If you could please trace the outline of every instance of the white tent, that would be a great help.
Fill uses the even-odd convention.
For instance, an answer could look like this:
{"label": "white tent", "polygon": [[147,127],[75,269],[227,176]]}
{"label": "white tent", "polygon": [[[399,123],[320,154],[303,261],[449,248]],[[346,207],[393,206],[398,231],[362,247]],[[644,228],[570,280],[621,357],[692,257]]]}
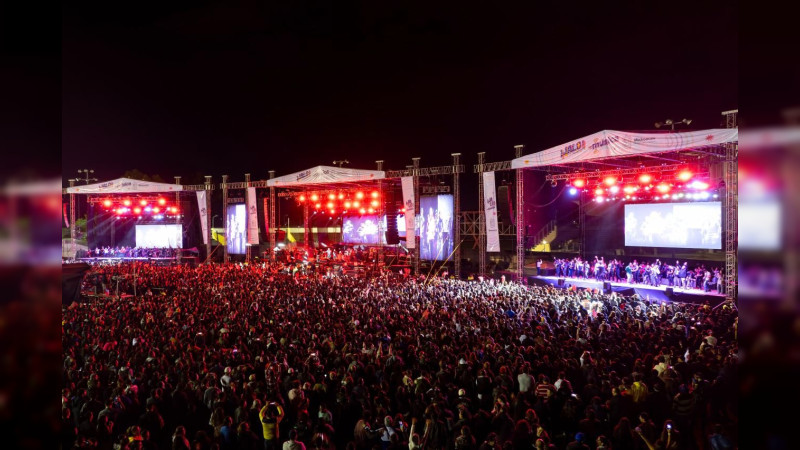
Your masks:
{"label": "white tent", "polygon": [[119,178],[114,180],[98,183],[86,185],[69,187],[63,191],[68,194],[104,194],[127,193],[151,193],[172,192],[183,191],[182,185],[137,180],[128,178]]}
{"label": "white tent", "polygon": [[329,184],[371,181],[385,178],[385,172],[374,170],[365,170],[325,166],[317,166],[313,168],[268,180],[268,187],[289,187],[316,184]]}
{"label": "white tent", "polygon": [[688,150],[730,143],[738,141],[738,129],[711,129],[687,132],[669,133],[640,133],[606,130],[548,149],[514,159],[511,168],[516,169],[585,162],[593,160]]}

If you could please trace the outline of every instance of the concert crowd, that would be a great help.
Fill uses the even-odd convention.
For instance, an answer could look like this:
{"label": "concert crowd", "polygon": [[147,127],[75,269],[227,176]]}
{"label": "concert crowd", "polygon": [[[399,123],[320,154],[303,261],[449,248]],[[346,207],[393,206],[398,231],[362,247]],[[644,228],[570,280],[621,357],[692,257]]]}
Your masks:
{"label": "concert crowd", "polygon": [[87,257],[94,258],[173,258],[177,256],[180,249],[172,248],[155,248],[133,247],[128,246],[114,247],[104,246],[106,247],[98,247],[92,250],[88,250]]}
{"label": "concert crowd", "polygon": [[352,277],[293,276],[282,273],[280,264],[239,264],[162,267],[138,262],[93,267],[93,275],[107,283],[120,278],[120,293],[63,307],[62,448],[135,449],[436,449],[730,449],[737,443],[737,309],[729,305],[652,304],[641,298],[495,282]]}
{"label": "concert crowd", "polygon": [[[607,261],[602,257],[595,256],[593,261],[584,260],[579,257],[568,259],[554,259],[555,276],[562,277],[592,279],[599,281],[626,282],[630,284],[641,284],[655,286],[665,285],[687,289],[702,289],[706,292],[715,291],[722,294],[723,290],[724,277],[720,268],[707,268],[703,263],[690,268],[687,261],[676,261],[674,265],[658,260],[648,262],[644,261],[632,260],[627,263],[617,259],[611,259]],[[538,260],[537,267],[541,273],[542,261]]]}

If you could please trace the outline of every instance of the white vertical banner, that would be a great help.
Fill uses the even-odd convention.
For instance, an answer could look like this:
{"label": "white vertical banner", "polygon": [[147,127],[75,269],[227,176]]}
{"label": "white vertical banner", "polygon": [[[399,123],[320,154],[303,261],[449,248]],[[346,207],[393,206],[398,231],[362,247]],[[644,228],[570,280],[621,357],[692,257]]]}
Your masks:
{"label": "white vertical banner", "polygon": [[247,243],[255,245],[259,244],[259,237],[258,228],[256,188],[254,187],[248,187],[247,190]]}
{"label": "white vertical banner", "polygon": [[497,210],[497,206],[495,182],[495,176],[494,172],[483,172],[483,178],[484,206],[487,241],[487,252],[500,252]]}
{"label": "white vertical banner", "polygon": [[209,234],[208,225],[208,214],[206,198],[207,194],[207,191],[197,191],[198,208],[200,217],[201,227],[203,238],[203,244],[208,245]]}
{"label": "white vertical banner", "polygon": [[403,198],[404,211],[405,215],[407,248],[415,248],[416,245],[415,240],[416,231],[415,226],[415,198],[413,177],[402,177],[401,182]]}

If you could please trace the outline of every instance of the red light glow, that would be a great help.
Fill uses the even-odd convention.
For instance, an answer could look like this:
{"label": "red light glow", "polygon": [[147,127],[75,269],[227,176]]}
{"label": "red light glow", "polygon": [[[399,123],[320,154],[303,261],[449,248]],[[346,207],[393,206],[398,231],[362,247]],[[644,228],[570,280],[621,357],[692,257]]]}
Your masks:
{"label": "red light glow", "polygon": [[359,199],[359,200],[364,198],[364,193],[362,192],[357,192],[356,194],[356,198]]}
{"label": "red light glow", "polygon": [[577,188],[581,188],[585,187],[586,181],[583,179],[577,179],[572,182],[572,185]]}
{"label": "red light glow", "polygon": [[643,184],[647,184],[651,183],[652,179],[652,176],[648,174],[641,174],[639,177],[639,182]]}
{"label": "red light glow", "polygon": [[322,203],[318,203],[315,205],[315,209],[320,209],[322,205],[320,204]]}
{"label": "red light glow", "polygon": [[360,207],[360,202],[358,201],[354,201],[353,204],[353,206],[357,208]]}
{"label": "red light glow", "polygon": [[371,194],[372,199],[373,198],[377,198],[379,197],[379,193],[377,191],[373,191]]}
{"label": "red light glow", "polygon": [[363,208],[362,208],[359,210],[360,214],[365,214],[366,212],[367,211]]}
{"label": "red light glow", "polygon": [[345,196],[344,195],[343,193],[339,193],[338,195],[338,199],[341,200],[343,200]]}
{"label": "red light glow", "polygon": [[138,215],[139,214],[140,214],[142,210],[141,209],[140,207],[135,207],[133,210],[134,213]]}
{"label": "red light glow", "polygon": [[377,200],[374,200],[371,202],[371,206],[374,207],[378,207],[379,203]]}
{"label": "red light glow", "polygon": [[670,191],[670,186],[665,184],[660,184],[657,186],[657,190],[662,193],[665,193]]}
{"label": "red light glow", "polygon": [[686,170],[679,172],[677,176],[678,179],[685,182],[691,179],[693,175],[692,172],[688,171],[689,170]]}
{"label": "red light glow", "polygon": [[108,199],[104,201],[103,204],[106,208],[108,208],[112,206],[112,204],[111,200],[108,200]]}
{"label": "red light glow", "polygon": [[374,209],[373,208],[369,208],[368,211],[370,214],[374,213]]}
{"label": "red light glow", "polygon": [[337,197],[332,193],[328,195],[328,199],[331,200],[333,200]]}
{"label": "red light glow", "polygon": [[599,196],[602,195],[603,195],[604,191],[603,189],[599,188],[598,187],[595,191],[595,194]]}
{"label": "red light glow", "polygon": [[311,200],[315,202],[317,202],[319,200],[319,196],[316,194],[312,194],[311,196]]}
{"label": "red light glow", "polygon": [[153,209],[152,207],[152,212],[154,213],[158,213],[160,212],[160,208],[158,207],[154,207]]}
{"label": "red light glow", "polygon": [[609,186],[610,186],[614,185],[617,181],[617,178],[612,176],[611,176],[604,178],[604,183]]}
{"label": "red light glow", "polygon": [[141,206],[146,206],[148,202],[146,201],[148,200],[141,200],[140,203]]}
{"label": "red light glow", "polygon": [[306,199],[305,195],[300,195],[299,197],[299,201],[301,202],[305,202],[306,200]]}
{"label": "red light glow", "polygon": [[636,191],[636,188],[633,186],[626,186],[623,188],[623,192],[627,194],[630,194]]}
{"label": "red light glow", "polygon": [[131,204],[131,200],[129,199],[125,199],[123,202],[124,205],[126,206],[130,206]]}
{"label": "red light glow", "polygon": [[350,207],[351,209],[352,203],[348,201],[347,201],[344,203],[344,207],[349,209]]}

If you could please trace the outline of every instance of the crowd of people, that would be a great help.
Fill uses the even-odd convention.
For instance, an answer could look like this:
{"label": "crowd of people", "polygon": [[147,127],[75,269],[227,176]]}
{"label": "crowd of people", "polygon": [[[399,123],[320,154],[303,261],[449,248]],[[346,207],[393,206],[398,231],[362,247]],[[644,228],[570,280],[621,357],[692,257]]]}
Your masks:
{"label": "crowd of people", "polygon": [[176,258],[180,249],[175,248],[150,248],[125,246],[115,247],[105,246],[88,250],[87,257],[94,258]]}
{"label": "crowd of people", "polygon": [[737,311],[735,307],[650,302],[642,298],[487,281],[474,282],[440,279],[293,276],[282,273],[283,263],[238,264],[158,267],[141,261],[94,267],[92,274],[108,282],[121,278],[120,290],[131,294],[137,282],[137,296],[111,296],[63,307],[62,448],[211,450],[246,449],[551,449],[731,449],[737,441]]}
{"label": "crowd of people", "polygon": [[[690,268],[688,261],[675,261],[674,265],[664,263],[658,259],[649,262],[645,261],[632,260],[626,263],[617,259],[611,259],[606,261],[604,257],[595,256],[592,261],[584,260],[580,257],[559,259],[554,259],[555,275],[561,277],[588,279],[600,281],[625,282],[629,284],[641,284],[655,286],[665,285],[687,289],[702,289],[706,292],[714,291],[723,292],[724,277],[720,268],[708,268],[702,263]],[[538,260],[537,266],[541,275],[542,260]]]}

